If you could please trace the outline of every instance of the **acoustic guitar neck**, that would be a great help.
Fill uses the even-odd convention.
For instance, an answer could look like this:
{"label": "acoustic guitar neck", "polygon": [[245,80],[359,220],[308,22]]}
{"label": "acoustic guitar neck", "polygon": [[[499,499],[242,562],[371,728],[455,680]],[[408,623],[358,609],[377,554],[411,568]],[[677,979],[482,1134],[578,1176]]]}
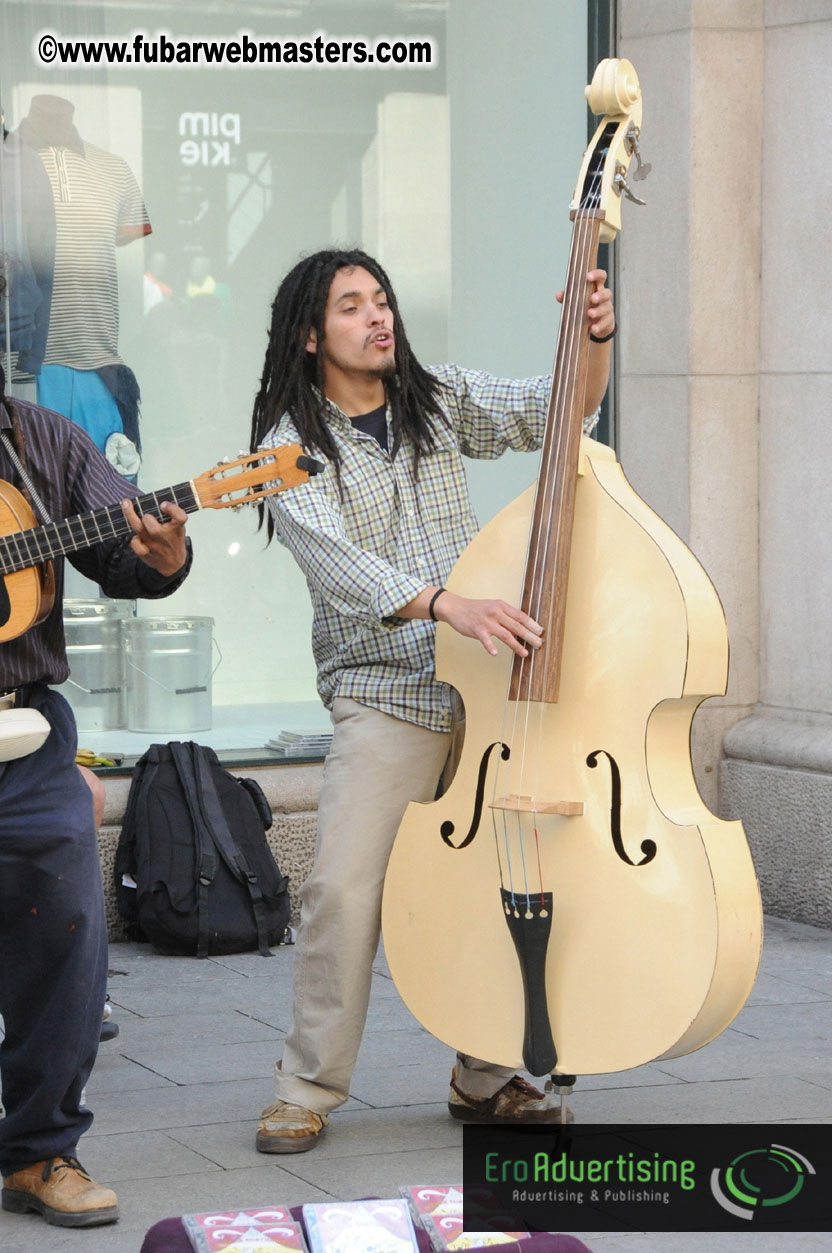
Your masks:
{"label": "acoustic guitar neck", "polygon": [[[35,526],[0,537],[0,576],[41,564],[59,556],[87,548],[101,542],[126,535],[132,530],[119,502],[59,521]],[[132,503],[139,516],[150,513],[162,523],[170,519],[161,510],[161,502],[169,501],[177,505],[187,513],[194,512],[202,506],[191,482],[182,483],[133,498]]]}

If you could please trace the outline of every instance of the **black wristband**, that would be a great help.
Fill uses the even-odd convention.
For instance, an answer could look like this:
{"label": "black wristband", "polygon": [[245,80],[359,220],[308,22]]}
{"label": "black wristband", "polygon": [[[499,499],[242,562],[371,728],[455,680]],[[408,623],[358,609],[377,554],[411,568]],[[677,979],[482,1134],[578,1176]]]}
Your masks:
{"label": "black wristband", "polygon": [[608,342],[615,336],[617,329],[617,324],[610,333],[602,337],[599,337],[590,332],[589,338],[593,343],[602,344]]}
{"label": "black wristband", "polygon": [[433,595],[429,603],[429,616],[435,623],[437,620],[434,610],[434,606],[436,601],[441,594],[447,590],[444,587],[440,587]]}

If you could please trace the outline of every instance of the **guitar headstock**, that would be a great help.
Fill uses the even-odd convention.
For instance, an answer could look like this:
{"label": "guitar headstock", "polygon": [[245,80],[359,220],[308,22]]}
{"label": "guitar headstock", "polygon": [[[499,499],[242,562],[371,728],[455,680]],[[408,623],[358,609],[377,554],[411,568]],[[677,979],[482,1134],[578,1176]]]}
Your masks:
{"label": "guitar headstock", "polygon": [[636,203],[643,204],[631,191],[628,181],[630,163],[635,156],[637,166],[633,176],[637,181],[645,177],[651,168],[641,161],[639,145],[642,110],[641,90],[637,74],[631,62],[625,59],[610,58],[600,62],[585,92],[591,112],[604,115],[585,153],[571,207],[573,218],[579,214],[591,214],[602,218],[600,240],[606,243],[611,242],[621,226],[621,196],[625,195]]}
{"label": "guitar headstock", "polygon": [[321,472],[324,468],[321,463],[306,455],[298,443],[271,448],[266,448],[218,464],[191,480],[201,507],[214,508],[237,507],[307,482],[310,476]]}

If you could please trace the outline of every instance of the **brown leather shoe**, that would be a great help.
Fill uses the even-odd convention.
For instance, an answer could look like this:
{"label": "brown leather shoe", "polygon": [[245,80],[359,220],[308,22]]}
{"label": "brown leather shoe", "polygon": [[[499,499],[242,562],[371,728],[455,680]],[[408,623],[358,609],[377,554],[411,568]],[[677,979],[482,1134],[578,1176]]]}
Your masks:
{"label": "brown leather shoe", "polygon": [[118,1218],[117,1194],[93,1181],[75,1157],[65,1155],[29,1165],[17,1172],[3,1178],[2,1209],[9,1212],[22,1213],[32,1210],[40,1213],[48,1224],[65,1227],[84,1227],[115,1222]]}
{"label": "brown leather shoe", "polygon": [[256,1139],[256,1150],[265,1153],[290,1153],[307,1151],[317,1144],[328,1123],[328,1117],[293,1104],[278,1100],[262,1111]]}
{"label": "brown leather shoe", "polygon": [[[547,1096],[517,1074],[512,1078],[490,1098],[478,1098],[465,1093],[456,1083],[457,1072],[455,1067],[451,1079],[448,1107],[450,1115],[458,1120],[489,1124],[562,1123],[560,1097]],[[573,1121],[573,1114],[567,1108],[565,1122]]]}

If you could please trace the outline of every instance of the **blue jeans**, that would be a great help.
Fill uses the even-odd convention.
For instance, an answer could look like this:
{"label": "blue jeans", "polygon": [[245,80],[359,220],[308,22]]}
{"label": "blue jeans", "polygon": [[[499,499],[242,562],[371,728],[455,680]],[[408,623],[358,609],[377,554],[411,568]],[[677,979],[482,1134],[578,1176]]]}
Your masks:
{"label": "blue jeans", "polygon": [[42,1159],[73,1153],[80,1137],[92,1122],[92,1113],[81,1105],[81,1095],[97,1054],[106,991],[107,949],[105,911],[91,794],[75,764],[77,737],[72,712],[62,696],[39,683],[30,689],[28,704],[42,712],[53,728],[41,748],[28,756],[0,764],[0,1006],[6,1033],[0,1049],[0,1074],[6,1117],[0,1121],[0,1173],[5,1176]]}

